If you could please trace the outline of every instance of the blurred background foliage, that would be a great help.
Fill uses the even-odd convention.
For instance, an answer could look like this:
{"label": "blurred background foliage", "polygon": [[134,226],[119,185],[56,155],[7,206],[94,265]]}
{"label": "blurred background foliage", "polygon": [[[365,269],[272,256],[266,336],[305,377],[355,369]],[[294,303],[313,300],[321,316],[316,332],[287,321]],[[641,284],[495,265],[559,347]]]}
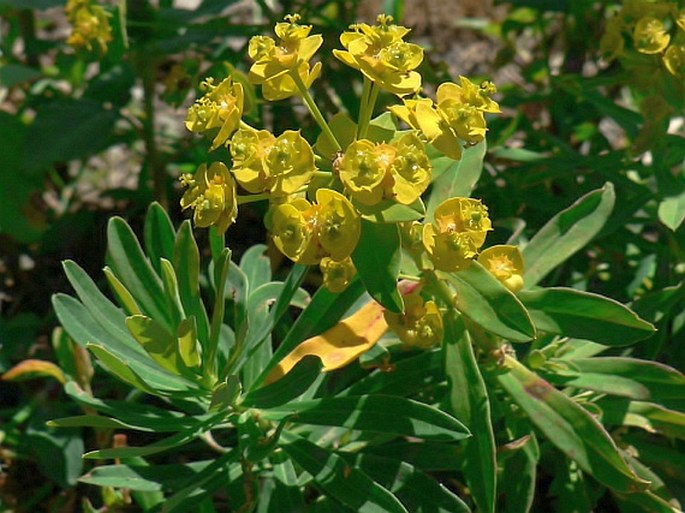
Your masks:
{"label": "blurred background foliage", "polygon": [[[0,0],[0,374],[27,360],[34,362],[21,381],[0,382],[0,510],[23,512],[76,512],[84,495],[99,503],[98,489],[76,482],[90,463],[80,460],[85,447],[109,447],[110,431],[48,430],[45,420],[72,414],[79,409],[62,393],[60,373],[50,361],[90,388],[93,371],[88,359],[59,329],[49,301],[53,293],[70,289],[59,262],[73,258],[92,276],[97,276],[105,256],[106,219],[121,214],[139,234],[148,205],[155,199],[165,206],[176,225],[180,220],[178,176],[204,162],[209,143],[186,132],[182,122],[204,76],[246,76],[248,37],[267,32],[286,13],[297,12],[324,37],[323,57],[339,46],[336,37],[352,23],[386,12],[413,29],[413,41],[425,47],[427,57],[420,70],[427,84],[456,79],[461,74],[494,80],[504,114],[490,121],[485,171],[472,196],[483,198],[496,222],[493,242],[525,241],[555,214],[585,194],[613,182],[617,200],[611,218],[592,243],[543,280],[545,285],[563,285],[605,294],[627,304],[659,330],[629,350],[631,355],[663,362],[685,371],[685,258],[685,177],[684,98],[682,81],[649,72],[650,64],[603,59],[600,43],[608,22],[622,6],[619,2],[520,0],[509,2],[469,1],[336,0],[320,1],[143,0],[102,2],[112,36],[89,46],[67,44],[71,31],[63,0]],[[324,69],[312,92],[326,115],[344,107],[355,117],[358,75],[332,58],[322,57]],[[245,79],[249,121],[277,132],[295,127],[310,135],[318,131],[297,102],[264,103]],[[237,257],[264,237],[261,206],[246,207],[226,236]],[[572,480],[574,468],[557,469],[550,455],[535,511],[565,511],[562,475]],[[655,465],[664,467],[683,504],[685,484],[677,441],[654,449]],[[101,396],[125,396],[122,386],[99,372],[93,383]],[[648,74],[666,102],[656,100],[644,87],[644,74]],[[646,447],[654,441],[640,432],[633,441]],[[282,264],[274,254],[272,264],[277,275]],[[615,511],[615,505],[600,506],[599,511]],[[122,498],[105,497],[112,505]]]}

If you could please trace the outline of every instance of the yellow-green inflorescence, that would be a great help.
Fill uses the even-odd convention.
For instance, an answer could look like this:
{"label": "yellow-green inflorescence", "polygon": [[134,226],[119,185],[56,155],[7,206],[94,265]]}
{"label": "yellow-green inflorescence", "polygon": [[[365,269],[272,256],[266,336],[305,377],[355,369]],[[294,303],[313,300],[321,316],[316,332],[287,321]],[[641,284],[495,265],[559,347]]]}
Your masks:
{"label": "yellow-green inflorescence", "polygon": [[[485,114],[500,112],[492,96],[496,88],[489,82],[477,84],[462,76],[457,83],[444,83],[437,88],[435,99],[421,96],[421,76],[416,70],[423,58],[422,48],[404,40],[410,29],[394,24],[391,17],[381,15],[376,25],[357,24],[339,38],[344,49],[333,52],[340,61],[360,71],[364,78],[359,120],[347,135],[334,131],[323,116],[308,89],[321,72],[321,63],[311,64],[323,41],[321,35],[311,35],[312,26],[301,24],[299,16],[288,16],[275,27],[276,38],[255,35],[249,43],[249,54],[254,62],[247,75],[251,84],[261,85],[262,96],[270,102],[295,96],[303,101],[322,130],[325,144],[310,145],[299,130],[287,130],[279,135],[249,126],[242,120],[245,101],[243,85],[229,77],[217,82],[210,78],[201,83],[205,94],[189,109],[185,125],[191,131],[208,137],[211,151],[226,147],[230,161],[202,165],[194,175],[186,174],[180,179],[187,189],[181,202],[183,209],[193,209],[196,227],[215,226],[221,234],[235,221],[239,204],[263,200],[270,204],[265,220],[277,250],[296,263],[320,266],[324,286],[334,293],[344,290],[356,274],[353,256],[361,235],[363,218],[371,222],[398,223],[403,236],[403,246],[425,270],[455,272],[466,268],[478,255],[492,226],[487,209],[478,199],[452,197],[436,207],[430,221],[374,218],[375,213],[394,205],[412,212],[424,212],[422,198],[433,178],[429,146],[452,159],[460,159],[463,148],[483,141],[487,130]],[[419,295],[405,297],[406,308],[402,318],[389,316],[388,321],[407,344],[425,348],[437,343],[442,336],[441,318],[435,302],[424,302]],[[400,97],[389,111],[410,129],[381,137],[369,129],[378,92],[385,91]],[[522,262],[506,250],[482,262],[504,285],[516,290]]]}
{"label": "yellow-green inflorescence", "polygon": [[107,52],[108,45],[112,40],[112,30],[109,20],[111,16],[102,6],[98,5],[97,0],[68,0],[65,10],[68,20],[72,27],[71,33],[66,42],[75,48],[89,51],[93,50],[93,43],[97,44],[99,52],[103,54]]}

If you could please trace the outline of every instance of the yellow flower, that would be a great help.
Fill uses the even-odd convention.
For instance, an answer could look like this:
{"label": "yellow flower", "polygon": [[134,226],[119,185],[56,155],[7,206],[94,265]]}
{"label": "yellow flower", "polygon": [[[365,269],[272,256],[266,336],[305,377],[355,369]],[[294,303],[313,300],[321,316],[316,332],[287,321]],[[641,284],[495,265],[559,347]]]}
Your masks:
{"label": "yellow flower", "polygon": [[675,17],[675,19],[677,26],[681,28],[679,29],[685,30],[685,8],[679,10]]}
{"label": "yellow flower", "polygon": [[397,142],[376,144],[364,139],[355,141],[348,147],[340,161],[338,169],[341,181],[354,199],[365,205],[375,205],[383,199],[392,199],[402,204],[410,204],[420,197],[430,183],[431,175],[431,165],[422,142],[413,132],[402,136]]}
{"label": "yellow flower", "polygon": [[259,193],[269,189],[268,178],[268,172],[265,166],[265,160],[267,154],[276,141],[276,137],[267,130],[257,130],[245,128],[241,128],[233,136],[230,143],[230,152],[233,159],[233,165],[232,172],[239,184],[249,192],[254,193]]}
{"label": "yellow flower", "polygon": [[492,82],[486,81],[477,86],[466,77],[460,75],[460,85],[449,82],[441,84],[436,91],[436,96],[438,108],[443,109],[442,105],[449,102],[464,106],[470,106],[481,112],[494,113],[500,113],[501,111],[498,104],[489,97],[496,92],[496,87]]}
{"label": "yellow flower", "polygon": [[640,19],[635,26],[633,33],[633,38],[636,49],[640,52],[646,54],[653,54],[662,52],[668,45],[670,41],[670,36],[666,31],[663,22],[656,18],[651,16],[645,16]]}
{"label": "yellow flower", "polygon": [[392,24],[392,17],[385,15],[379,15],[377,19],[378,25],[359,24],[351,26],[349,31],[344,32],[339,39],[346,50],[333,50],[334,55],[345,64],[358,70],[382,89],[401,96],[413,93],[419,90],[421,86],[421,76],[415,70],[423,60],[423,50],[420,46],[403,41],[404,36],[410,31],[405,27]]}
{"label": "yellow flower", "polygon": [[278,137],[266,153],[264,167],[266,168],[267,176],[266,184],[270,193],[275,196],[286,196],[294,193],[310,182],[315,170],[313,150],[309,144],[301,135],[299,131],[286,131]]}
{"label": "yellow flower", "polygon": [[209,78],[202,83],[202,87],[208,92],[190,107],[185,122],[187,129],[196,133],[209,132],[214,136],[210,150],[214,150],[225,143],[234,131],[238,128],[244,107],[244,92],[241,83],[233,83],[232,78],[229,76],[218,85],[214,85],[213,79]]}
{"label": "yellow flower", "polygon": [[263,130],[258,131],[245,128],[237,131],[231,141],[230,148],[234,163],[232,171],[238,183],[251,193],[269,192],[276,197],[286,196],[296,192],[309,182],[315,170],[313,149],[298,131],[287,131],[276,138],[270,132]]}
{"label": "yellow flower", "polygon": [[349,145],[339,163],[339,171],[340,179],[351,196],[356,200],[365,205],[375,205],[383,199],[383,182],[390,163],[394,157],[395,151],[393,147],[388,144],[377,145],[366,139],[362,139],[353,142]]}
{"label": "yellow flower", "polygon": [[215,225],[220,233],[225,232],[230,225],[234,222],[237,216],[236,184],[224,163],[214,161],[208,168],[206,164],[202,164],[194,175],[188,174],[182,175],[181,180],[184,186],[188,187],[181,200],[181,205],[184,210],[190,208],[194,208],[194,222],[197,227],[207,227]]}
{"label": "yellow flower", "polygon": [[523,259],[518,247],[509,245],[496,245],[485,250],[479,255],[478,260],[484,267],[508,288],[513,292],[521,290],[524,284],[523,278],[524,264]]}
{"label": "yellow flower", "polygon": [[442,317],[436,304],[432,301],[425,302],[417,291],[404,296],[405,314],[397,314],[384,310],[384,316],[391,330],[397,335],[400,340],[409,346],[424,349],[428,349],[442,342],[444,331]]}
{"label": "yellow flower", "polygon": [[317,204],[313,205],[303,198],[298,198],[273,206],[270,227],[275,245],[282,253],[295,262],[310,265],[319,263],[325,257],[329,257],[336,261],[341,262],[351,255],[360,239],[361,223],[359,215],[347,198],[333,190],[321,188],[316,191]]}
{"label": "yellow flower", "polygon": [[264,97],[268,100],[273,101],[288,98],[299,91],[291,74],[296,73],[308,88],[322,70],[319,62],[310,70],[309,62],[323,42],[321,35],[309,35],[312,27],[308,25],[298,25],[299,15],[286,16],[286,22],[276,24],[275,31],[278,38],[278,42],[268,36],[255,36],[250,40],[248,54],[255,62],[249,71],[248,79],[255,84],[261,84]]}
{"label": "yellow flower", "polygon": [[323,285],[331,292],[336,293],[341,292],[346,289],[356,274],[356,270],[350,256],[341,261],[336,261],[329,257],[324,257],[320,263],[320,267],[323,277]]}
{"label": "yellow flower", "polygon": [[664,54],[663,58],[663,62],[666,68],[672,75],[679,76],[685,76],[685,44],[674,44],[670,45]]}
{"label": "yellow flower", "polygon": [[467,198],[450,198],[439,205],[434,212],[434,222],[423,227],[423,244],[436,269],[446,271],[456,271],[466,268],[477,255],[479,248],[483,245],[487,232],[492,229],[486,207],[478,200]]}
{"label": "yellow flower", "polygon": [[72,26],[72,31],[66,43],[76,48],[84,48],[91,52],[92,48],[92,43],[96,41],[102,54],[106,53],[107,49],[107,44],[112,41],[112,32],[109,20],[110,14],[103,8],[90,0],[69,0],[65,8],[68,20]]}
{"label": "yellow flower", "polygon": [[443,112],[436,109],[431,99],[418,99],[414,100],[404,100],[404,106],[393,106],[389,108],[392,113],[405,122],[411,127],[421,132],[428,142],[445,155],[455,160],[460,160],[462,153],[462,147],[457,133],[451,125]]}

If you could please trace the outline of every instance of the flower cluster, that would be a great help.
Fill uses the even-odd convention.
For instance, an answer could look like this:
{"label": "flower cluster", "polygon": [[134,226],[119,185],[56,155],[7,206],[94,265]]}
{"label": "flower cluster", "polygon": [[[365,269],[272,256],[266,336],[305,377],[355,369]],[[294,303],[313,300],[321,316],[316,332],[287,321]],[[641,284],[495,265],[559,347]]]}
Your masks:
{"label": "flower cluster", "polygon": [[446,155],[457,160],[461,158],[462,149],[460,140],[468,144],[477,144],[483,140],[487,131],[484,113],[500,113],[499,106],[490,97],[497,90],[491,82],[485,82],[478,86],[465,77],[460,77],[460,84],[444,83],[437,88],[435,104],[431,99],[407,99],[400,105],[390,107],[391,112],[415,129],[420,131],[429,143]]}
{"label": "flower cluster", "polygon": [[405,310],[403,314],[397,314],[386,311],[384,312],[385,318],[389,326],[402,342],[411,347],[422,349],[428,349],[440,343],[444,333],[442,317],[435,302],[431,300],[425,302],[417,290],[404,296]]}
{"label": "flower cluster", "polygon": [[244,92],[241,83],[233,83],[232,78],[228,77],[216,86],[211,78],[204,81],[201,85],[207,92],[189,108],[185,123],[188,130],[198,133],[208,132],[213,137],[211,151],[225,144],[231,135],[238,127],[243,113],[244,103]]}
{"label": "flower cluster", "polygon": [[363,23],[351,26],[349,31],[344,32],[339,39],[346,50],[334,50],[332,54],[344,63],[362,72],[364,76],[383,90],[402,96],[417,92],[421,87],[421,75],[414,70],[420,65],[423,59],[423,49],[418,45],[406,42],[402,39],[410,32],[408,28],[392,24],[393,18],[384,14],[377,17],[378,25],[373,26]]}
{"label": "flower cluster", "polygon": [[99,49],[103,54],[107,52],[108,43],[112,41],[112,32],[109,20],[110,14],[93,0],[68,0],[65,10],[69,22],[72,26],[72,31],[66,42],[77,49],[85,49],[92,52],[93,47],[93,43],[97,43]]}
{"label": "flower cluster", "polygon": [[608,21],[606,29],[600,42],[600,50],[607,60],[630,56],[632,50],[639,54],[656,58],[672,76],[685,77],[685,8],[679,8],[675,2],[652,2],[645,0],[631,0],[626,2],[620,11]]}
{"label": "flower cluster", "polygon": [[321,35],[309,35],[312,26],[298,24],[300,17],[296,15],[288,15],[285,22],[276,24],[275,31],[279,41],[267,36],[256,36],[251,39],[249,45],[249,55],[255,62],[249,71],[249,78],[252,83],[262,85],[262,92],[265,99],[275,101],[287,98],[297,93],[302,87],[309,88],[320,72],[322,63],[317,63],[311,68],[309,62],[323,42]]}
{"label": "flower cluster", "polygon": [[[309,92],[309,86],[318,75],[322,65],[309,63],[323,42],[320,35],[311,35],[311,26],[299,24],[298,16],[289,16],[275,27],[277,39],[257,35],[250,40],[249,53],[254,62],[247,77],[252,84],[261,85],[263,97],[270,101],[296,96],[301,98],[322,130],[322,136],[313,147],[299,131],[288,130],[279,135],[249,126],[242,119],[245,95],[242,86],[229,77],[216,85],[211,78],[202,83],[205,93],[188,111],[186,128],[211,139],[211,150],[226,146],[231,159],[229,166],[220,162],[201,166],[194,176],[185,174],[181,179],[188,188],[181,202],[184,209],[192,207],[196,226],[215,225],[222,234],[236,218],[238,204],[266,199],[270,204],[264,220],[277,250],[298,264],[319,265],[325,288],[340,293],[355,277],[355,253],[366,223],[380,223],[380,229],[397,234],[398,229],[412,234],[402,242],[402,248],[415,259],[420,271],[459,272],[477,258],[491,225],[486,207],[476,198],[451,198],[438,205],[428,219],[422,198],[433,180],[432,163],[427,152],[428,146],[455,160],[461,158],[462,148],[483,141],[487,128],[485,114],[500,112],[497,104],[491,97],[496,88],[488,81],[478,85],[461,76],[458,83],[444,83],[438,87],[435,100],[419,96],[422,78],[415,70],[423,58],[421,47],[403,40],[410,30],[392,23],[391,17],[379,16],[377,25],[358,24],[340,37],[345,50],[334,51],[338,59],[363,73],[364,86],[357,123],[341,114],[335,122],[326,121]],[[427,349],[443,338],[439,310],[434,302],[424,302],[418,294],[406,296],[404,314],[388,315],[388,321],[406,344]],[[490,255],[486,250],[482,264],[514,291],[520,282],[521,259],[507,252]],[[391,115],[385,114],[385,129],[373,122],[374,104],[380,89],[401,96],[414,95],[389,108]],[[410,126],[408,130],[397,130],[396,118]]]}
{"label": "flower cluster", "polygon": [[419,198],[429,185],[431,177],[431,164],[425,152],[424,143],[413,133],[408,133],[399,138],[397,142],[375,144],[368,139],[361,139],[351,143],[338,163],[338,172],[345,189],[353,199],[364,205],[375,205],[384,199],[392,199],[402,204],[411,204]]}

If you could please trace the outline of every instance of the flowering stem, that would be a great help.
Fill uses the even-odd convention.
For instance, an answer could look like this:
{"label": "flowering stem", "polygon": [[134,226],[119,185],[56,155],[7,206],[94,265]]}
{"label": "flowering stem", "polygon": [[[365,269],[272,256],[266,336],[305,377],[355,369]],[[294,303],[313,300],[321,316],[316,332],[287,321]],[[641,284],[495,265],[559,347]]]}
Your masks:
{"label": "flowering stem", "polygon": [[293,70],[290,74],[291,78],[293,79],[304,102],[317,123],[337,151],[341,151],[342,149],[340,144],[327,123],[297,71],[298,70]]}
{"label": "flowering stem", "polygon": [[366,103],[362,105],[363,109],[363,116],[360,115],[360,122],[358,128],[358,138],[362,139],[366,137],[368,129],[374,110],[379,91],[379,88],[365,76],[365,87],[368,81],[370,85],[368,96]]}
{"label": "flowering stem", "polygon": [[361,138],[361,130],[366,118],[370,114],[367,114],[367,107],[369,99],[372,83],[369,78],[364,75],[363,80],[363,88],[360,103],[359,115],[358,119],[357,128],[356,138],[357,140]]}

